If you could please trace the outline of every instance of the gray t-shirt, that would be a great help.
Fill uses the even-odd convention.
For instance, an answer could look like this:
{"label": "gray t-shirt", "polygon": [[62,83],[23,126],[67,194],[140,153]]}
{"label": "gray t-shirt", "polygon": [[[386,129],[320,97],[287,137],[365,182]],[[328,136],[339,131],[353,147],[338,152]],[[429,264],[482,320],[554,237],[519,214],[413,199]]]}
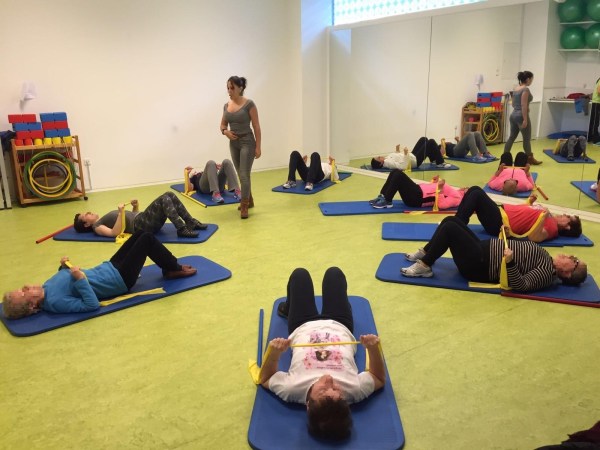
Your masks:
{"label": "gray t-shirt", "polygon": [[531,103],[532,99],[532,95],[529,89],[525,87],[525,88],[513,92],[512,99],[512,104],[514,111],[518,111],[522,113],[522,104],[521,99],[524,92],[528,92],[529,94],[528,99],[528,103]]}
{"label": "gray t-shirt", "polygon": [[[103,216],[96,222],[92,226],[94,232],[98,226],[103,225],[108,227],[112,229],[115,224],[118,217],[118,210],[113,210]],[[134,220],[137,214],[131,211],[125,211],[126,226],[124,232],[127,233],[134,233]]]}
{"label": "gray t-shirt", "polygon": [[244,136],[252,132],[250,125],[251,121],[249,112],[255,105],[252,100],[248,100],[238,111],[232,113],[227,111],[227,102],[224,106],[224,116],[229,125],[231,131],[240,137]]}

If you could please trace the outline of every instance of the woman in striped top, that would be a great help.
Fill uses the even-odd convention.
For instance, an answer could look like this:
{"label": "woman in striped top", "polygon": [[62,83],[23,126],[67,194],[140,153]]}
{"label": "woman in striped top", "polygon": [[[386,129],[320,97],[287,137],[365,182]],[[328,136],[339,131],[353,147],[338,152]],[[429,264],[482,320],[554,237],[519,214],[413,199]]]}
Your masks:
{"label": "woman in striped top", "polygon": [[562,254],[553,257],[535,242],[509,239],[507,250],[503,241],[499,239],[479,240],[463,221],[455,217],[447,217],[441,222],[430,241],[423,248],[412,254],[406,254],[407,260],[416,262],[411,266],[400,270],[403,275],[409,277],[433,277],[432,265],[449,249],[461,275],[471,281],[489,283],[499,283],[502,258],[506,257],[508,284],[512,290],[524,292],[536,291],[551,286],[558,277],[565,284],[578,285],[587,278],[587,265],[575,257]]}

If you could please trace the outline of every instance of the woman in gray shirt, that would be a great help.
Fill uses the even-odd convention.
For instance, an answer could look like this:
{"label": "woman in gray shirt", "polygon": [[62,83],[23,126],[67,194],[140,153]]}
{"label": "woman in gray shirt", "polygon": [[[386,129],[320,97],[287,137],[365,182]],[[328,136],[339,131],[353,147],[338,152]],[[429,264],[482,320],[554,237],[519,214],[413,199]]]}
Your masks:
{"label": "woman in gray shirt", "polygon": [[513,111],[509,118],[510,126],[510,135],[505,144],[504,153],[510,152],[513,144],[520,131],[523,138],[523,148],[527,156],[529,164],[538,165],[542,163],[534,158],[531,148],[531,122],[529,116],[529,105],[533,99],[529,87],[533,80],[533,73],[529,71],[518,72],[517,76],[519,83],[519,87],[512,92],[512,101]]}
{"label": "woman in gray shirt", "polygon": [[254,206],[251,190],[251,183],[250,174],[253,161],[261,156],[261,132],[258,115],[257,108],[253,101],[242,96],[248,82],[244,77],[232,76],[227,80],[227,89],[230,99],[224,106],[220,128],[222,133],[230,140],[229,144],[232,160],[240,178],[241,190],[240,215],[242,219],[248,218],[248,209]]}

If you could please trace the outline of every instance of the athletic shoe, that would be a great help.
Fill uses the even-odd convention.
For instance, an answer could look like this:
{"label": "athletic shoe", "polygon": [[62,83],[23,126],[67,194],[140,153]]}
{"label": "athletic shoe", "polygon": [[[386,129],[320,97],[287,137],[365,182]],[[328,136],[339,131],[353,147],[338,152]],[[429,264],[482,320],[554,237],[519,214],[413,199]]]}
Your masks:
{"label": "athletic shoe", "polygon": [[380,199],[384,198],[383,194],[379,194],[375,199],[369,200],[369,204],[372,205],[378,201]]}
{"label": "athletic shoe", "polygon": [[593,191],[597,191],[598,187],[598,183],[593,183],[590,188]]}
{"label": "athletic shoe", "polygon": [[426,267],[422,262],[416,262],[408,267],[401,269],[401,275],[408,277],[423,277],[428,278],[433,276],[432,268]]}
{"label": "athletic shoe", "polygon": [[570,156],[567,156],[568,161],[574,161],[574,156],[572,155],[568,155]]}
{"label": "athletic shoe", "polygon": [[194,218],[194,220],[193,218],[191,224],[189,227],[190,229],[197,230],[205,230],[209,227],[207,226],[209,225],[201,223],[200,221]]}
{"label": "athletic shoe", "polygon": [[426,253],[423,248],[419,248],[416,252],[412,253],[407,253],[406,252],[405,257],[408,261],[415,262],[423,258],[426,254]]}
{"label": "athletic shoe", "polygon": [[371,205],[374,208],[379,209],[392,208],[393,206],[393,202],[391,201],[388,202],[385,198],[385,197],[382,196],[381,198],[377,199],[377,201]]}
{"label": "athletic shoe", "polygon": [[489,152],[487,152],[483,154],[483,157],[487,159],[488,160],[494,161],[498,159],[498,158],[493,155]]}
{"label": "athletic shoe", "polygon": [[313,183],[307,182],[305,185],[305,186],[304,190],[307,191],[312,191],[314,186],[313,187]]}
{"label": "athletic shoe", "polygon": [[290,180],[287,181],[287,182],[282,185],[282,186],[284,189],[288,189],[296,187],[296,181]]}
{"label": "athletic shoe", "polygon": [[212,194],[212,198],[211,198],[214,203],[220,204],[224,203],[224,199],[223,198],[219,192],[215,192]]}
{"label": "athletic shoe", "polygon": [[472,158],[474,162],[487,162],[488,160],[488,159],[481,155],[477,155]]}
{"label": "athletic shoe", "polygon": [[187,226],[182,227],[177,230],[177,235],[178,237],[189,238],[193,238],[198,237],[199,233],[196,231]]}
{"label": "athletic shoe", "polygon": [[451,164],[447,163],[440,163],[442,164],[437,164],[436,167],[442,169],[447,169],[451,168]]}
{"label": "athletic shoe", "polygon": [[237,189],[234,189],[234,193],[233,195],[236,200],[241,200],[241,190],[239,188],[235,188]]}

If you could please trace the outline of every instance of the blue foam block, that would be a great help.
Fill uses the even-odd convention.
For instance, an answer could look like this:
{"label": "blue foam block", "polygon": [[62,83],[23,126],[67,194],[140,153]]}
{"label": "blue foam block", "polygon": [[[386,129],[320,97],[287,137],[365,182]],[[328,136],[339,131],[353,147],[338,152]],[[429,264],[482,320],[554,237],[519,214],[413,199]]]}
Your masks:
{"label": "blue foam block", "polygon": [[571,184],[574,186],[586,195],[595,201],[597,201],[596,192],[592,190],[591,189],[591,185],[597,181],[571,181]]}
{"label": "blue foam block", "polygon": [[[496,294],[502,291],[498,288],[489,289],[469,286],[468,281],[460,275],[452,259],[444,257],[438,259],[433,266],[434,277],[428,278],[412,278],[401,275],[400,269],[414,264],[406,259],[403,253],[393,253],[385,255],[376,272],[376,278],[382,281],[404,284],[460,290],[476,292]],[[589,274],[585,282],[578,286],[570,286],[558,284],[539,291],[527,293],[509,292],[508,296],[523,298],[528,298],[579,305],[584,304],[590,306],[600,305],[600,291],[593,277]]]}
{"label": "blue foam block", "polygon": [[41,123],[42,122],[47,122],[54,121],[54,113],[40,113],[39,115]]}
{"label": "blue foam block", "polygon": [[[393,208],[374,209],[367,201],[324,202],[319,203],[319,207],[324,216],[330,216],[353,215],[378,214],[405,213],[405,212],[416,211],[431,212],[433,207],[409,207],[399,200],[393,200]],[[443,210],[449,212],[455,212],[455,210]]]}
{"label": "blue foam block", "polygon": [[161,269],[155,265],[146,266],[142,269],[139,280],[130,292],[133,293],[162,287],[166,293],[141,295],[112,304],[91,312],[77,313],[56,314],[43,311],[28,317],[15,320],[5,319],[0,307],[0,319],[12,335],[20,337],[30,336],[90,319],[161,298],[206,285],[222,281],[231,277],[231,272],[224,267],[202,256],[186,256],[177,260],[181,264],[189,264],[197,269],[197,273],[191,277],[169,280],[163,278]]}
{"label": "blue foam block", "polygon": [[546,149],[542,152],[551,158],[555,161],[559,163],[564,163],[573,164],[575,163],[594,164],[596,161],[588,157],[585,159],[582,157],[575,158],[573,161],[569,161],[566,157],[564,157],[559,154],[554,154],[552,149]]}
{"label": "blue foam block", "polygon": [[[208,207],[209,206],[218,206],[230,204],[240,203],[240,200],[236,199],[232,192],[227,191],[221,194],[224,200],[224,203],[220,204],[212,201],[212,194],[204,194],[200,192],[196,192],[190,196],[192,198],[199,201]],[[180,183],[169,186],[174,190],[186,196],[184,193],[185,191],[184,183]]]}
{"label": "blue foam block", "polygon": [[41,122],[34,122],[32,123],[28,123],[27,126],[30,131],[42,130],[42,126]]}
{"label": "blue foam block", "polygon": [[[382,224],[382,239],[387,240],[418,241],[429,241],[438,225],[434,223],[386,222]],[[552,240],[540,243],[541,246],[548,247],[578,246],[589,247],[594,245],[592,240],[582,234],[578,238],[573,237],[559,236]],[[485,232],[483,226],[474,224],[468,226],[477,236],[480,240],[489,239],[492,237]]]}
{"label": "blue foam block", "polygon": [[[352,434],[348,440],[337,443],[324,442],[313,437],[308,433],[306,423],[306,409],[304,405],[287,403],[281,400],[276,395],[258,385],[248,432],[248,442],[253,449],[267,450],[292,449],[308,449],[315,450],[341,448],[352,450],[365,449],[376,449],[381,450],[402,448],[405,440],[401,421],[389,375],[386,367],[386,383],[384,387],[365,400],[357,404],[351,405],[353,424]],[[377,332],[369,302],[361,297],[349,296],[354,318],[354,336]],[[278,316],[276,309],[279,303],[286,300],[280,297],[275,303],[272,311],[267,343],[274,338],[288,336],[286,320]],[[365,350],[360,344],[357,349],[356,358],[359,371],[365,370]],[[288,370],[291,360],[291,352],[287,351],[280,357],[279,370]],[[321,306],[321,296],[316,298],[319,310]]]}
{"label": "blue foam block", "polygon": [[53,114],[53,120],[56,121],[67,121],[67,114],[64,112],[56,112],[54,113]]}
{"label": "blue foam block", "polygon": [[72,135],[69,128],[63,128],[65,129],[60,129],[56,130],[58,135],[58,137],[64,137]]}
{"label": "blue foam block", "polygon": [[58,130],[52,129],[48,129],[44,130],[44,136],[48,138],[59,137],[58,134]]}
{"label": "blue foam block", "polygon": [[[195,244],[204,242],[210,238],[218,229],[217,224],[208,224],[207,230],[199,230],[199,235],[195,238],[182,238],[177,235],[177,231],[175,227],[172,223],[166,223],[155,235],[159,241],[163,243],[182,244]],[[78,233],[72,227],[54,236],[53,239],[59,241],[71,241],[94,242],[107,242],[114,243],[116,238],[100,236],[92,232],[86,233]]]}
{"label": "blue foam block", "polygon": [[13,123],[12,125],[13,131],[29,131],[29,124],[27,123]]}
{"label": "blue foam block", "polygon": [[[530,189],[529,191],[525,191],[519,192],[513,195],[510,197],[527,198],[531,195],[532,191]],[[486,182],[486,184],[483,188],[483,190],[487,193],[502,195],[502,192],[500,191],[495,190],[489,187],[489,186]],[[532,171],[531,175],[534,181],[535,182],[536,182],[538,174]]]}
{"label": "blue foam block", "polygon": [[487,158],[484,160],[475,160],[474,157],[470,156],[460,157],[452,157],[447,155],[446,154],[445,159],[456,161],[466,162],[468,163],[483,164],[493,162],[498,160],[499,159],[495,157],[493,158]]}
{"label": "blue foam block", "polygon": [[[415,168],[411,168],[411,172],[430,171],[437,171],[456,170],[460,169],[457,165],[450,164],[450,167],[444,168],[437,167],[436,163],[427,163],[423,162],[419,167]],[[366,164],[359,167],[362,169],[368,170],[385,173],[391,172],[393,169],[382,168],[378,169],[373,169],[371,165]],[[410,172],[406,172],[407,174]]]}
{"label": "blue foam block", "polygon": [[[295,194],[302,194],[309,195],[317,193],[323,190],[336,184],[328,179],[315,184],[312,191],[308,191],[304,190],[305,182],[301,180],[297,180],[297,186],[293,188],[288,189],[284,189],[282,185],[277,186],[271,189],[273,192]],[[340,181],[342,181],[346,179],[352,175],[351,173],[338,173]]]}

